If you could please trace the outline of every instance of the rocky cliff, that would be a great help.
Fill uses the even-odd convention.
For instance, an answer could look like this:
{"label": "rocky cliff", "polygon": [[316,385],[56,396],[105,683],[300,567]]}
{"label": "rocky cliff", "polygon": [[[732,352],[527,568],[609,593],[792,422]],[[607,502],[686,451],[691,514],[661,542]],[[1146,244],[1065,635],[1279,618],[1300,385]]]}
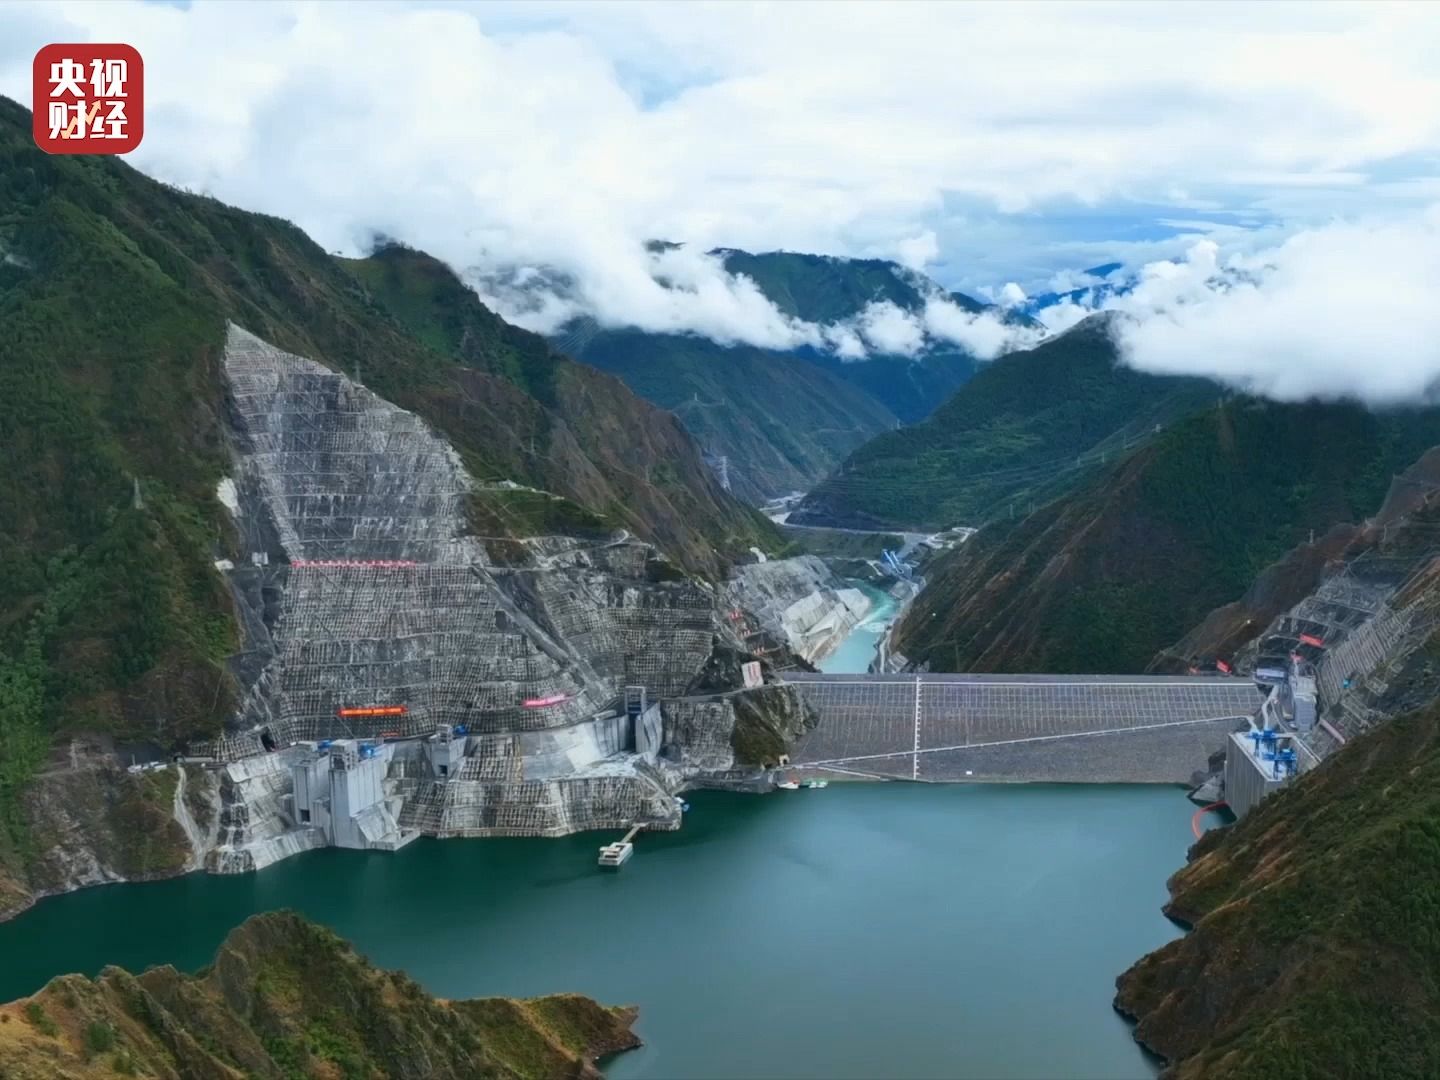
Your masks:
{"label": "rocky cliff", "polygon": [[785,644],[793,653],[812,665],[827,657],[866,616],[873,605],[864,592],[844,584],[824,561],[813,555],[744,564],[735,567],[724,591],[732,610],[732,621],[738,624],[749,614],[753,616],[752,632]]}
{"label": "rocky cliff", "polygon": [[76,740],[58,748],[45,768],[27,787],[16,810],[26,841],[24,877],[0,875],[0,921],[19,913],[39,898],[90,885],[171,877],[199,868],[218,835],[220,802],[217,776],[199,768],[171,764],[135,771],[126,768],[106,740]]}
{"label": "rocky cliff", "polygon": [[190,976],[165,965],[137,975],[111,967],[93,979],[77,975],[58,977],[30,998],[0,1006],[0,1074],[13,1080],[140,1076],[179,1080],[194,1078],[284,1077],[487,1078],[600,1078],[594,1064],[597,1057],[641,1045],[631,1030],[636,1010],[605,1007],[575,994],[525,1000],[495,999],[444,1001],[434,998],[402,973],[378,970],[329,931],[283,912],[254,916],[227,937],[209,968]]}

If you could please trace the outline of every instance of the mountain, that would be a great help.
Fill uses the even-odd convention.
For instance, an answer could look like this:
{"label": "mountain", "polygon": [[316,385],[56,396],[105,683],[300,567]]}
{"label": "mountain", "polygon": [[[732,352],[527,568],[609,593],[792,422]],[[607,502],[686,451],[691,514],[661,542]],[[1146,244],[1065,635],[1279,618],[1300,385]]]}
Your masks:
{"label": "mountain", "polygon": [[1123,295],[1131,290],[1134,284],[1133,278],[1119,273],[1123,268],[1123,263],[1111,262],[1088,268],[1080,272],[1081,283],[1074,287],[1063,291],[1049,291],[1029,297],[1019,308],[1028,315],[1037,316],[1045,309],[1064,302],[1094,308],[1110,297]]}
{"label": "mountain", "polygon": [[598,368],[619,375],[634,392],[673,413],[696,440],[714,456],[727,458],[728,481],[736,495],[757,504],[779,493],[806,489],[856,446],[899,423],[885,405],[838,374],[790,355],[742,345],[727,347],[696,335],[660,335],[629,329],[605,331],[574,328],[556,343]]}
{"label": "mountain", "polygon": [[1177,423],[1122,460],[1017,522],[995,521],[960,547],[939,558],[899,631],[898,649],[911,660],[942,671],[1138,672],[1216,607],[1242,597],[1257,575],[1310,535],[1363,519],[1380,506],[1392,477],[1440,441],[1440,411],[1430,409],[1375,414],[1353,405],[1307,403],[1288,405],[1236,398]]}
{"label": "mountain", "polygon": [[[603,328],[586,319],[565,326],[554,340],[559,348],[624,380],[635,392],[674,412],[710,453],[727,458],[735,489],[752,501],[813,485],[852,450],[899,423],[920,421],[974,374],[977,361],[961,348],[929,339],[915,355],[872,353],[863,360],[843,359],[831,351],[808,346],[791,350],[721,345],[697,335],[648,333],[632,328]],[[731,273],[747,275],[786,316],[817,326],[854,325],[871,304],[889,304],[909,315],[923,312],[929,300],[942,299],[971,314],[994,309],[891,262],[778,252],[756,254],[725,248],[716,252]],[[1024,317],[1006,314],[1004,318],[1034,328]]]}
{"label": "mountain", "polygon": [[[1269,631],[1276,622],[1304,623],[1310,632],[1333,644],[1337,635],[1353,633],[1361,616],[1381,610],[1404,581],[1425,579],[1428,561],[1435,555],[1434,535],[1440,520],[1440,449],[1436,446],[1394,478],[1380,508],[1362,523],[1342,523],[1300,544],[1263,570],[1241,597],[1210,612],[1179,641],[1165,649],[1152,665],[1153,670],[1175,673],[1223,657],[1238,670],[1250,670],[1258,664],[1276,661],[1294,647],[1308,654],[1313,648],[1289,640],[1269,642]],[[1407,700],[1402,707],[1414,708],[1422,699]]]}
{"label": "mountain", "polygon": [[[716,580],[753,545],[773,550],[784,543],[770,523],[723,491],[676,418],[639,399],[616,379],[556,354],[542,339],[501,323],[435,259],[395,249],[356,264],[334,259],[290,223],[173,190],[108,157],[47,156],[32,144],[29,112],[0,98],[0,433],[8,466],[0,475],[0,876],[43,854],[22,820],[21,793],[45,760],[56,732],[100,732],[165,748],[216,734],[236,710],[238,688],[227,661],[240,649],[235,599],[219,571],[256,551],[223,508],[217,488],[232,466],[233,410],[221,369],[228,322],[331,369],[341,369],[442,433],[480,489],[465,493],[471,528],[493,539],[548,533],[588,534],[622,527],[655,544],[682,569]],[[273,608],[277,596],[256,590],[259,609]]]}
{"label": "mountain", "polygon": [[1008,354],[987,365],[922,423],[883,434],[856,450],[807,497],[790,519],[796,523],[856,527],[942,528],[957,525],[977,525],[999,512],[1011,514],[1010,504],[1037,503],[1074,484],[1154,434],[1155,430],[1214,400],[1222,391],[1207,380],[1149,375],[1121,364],[1104,317],[1096,317],[1030,350]]}
{"label": "mountain", "polygon": [[1167,914],[1194,929],[1139,961],[1118,980],[1117,1009],[1138,1020],[1135,1038],[1167,1060],[1166,1080],[1239,1080],[1252,1077],[1319,1080],[1359,1077],[1432,1078],[1440,1067],[1440,945],[1433,931],[1440,913],[1440,705],[1394,719],[1342,748],[1316,769],[1266,800],[1234,826],[1210,831],[1193,847],[1189,863],[1171,879]]}
{"label": "mountain", "polygon": [[287,911],[253,916],[227,936],[211,965],[193,976],[164,965],[137,975],[109,966],[96,977],[61,975],[32,997],[0,1007],[0,1075],[16,1080],[128,1076],[171,1078],[274,1077],[492,1078],[499,1080],[598,1079],[597,1057],[641,1045],[631,1030],[636,1010],[606,1008],[583,996],[563,994],[528,1000],[497,998],[445,1001],[433,997],[403,973],[377,969],[331,932]]}
{"label": "mountain", "polygon": [[[508,324],[486,308],[446,265],[425,254],[391,244],[363,260],[337,260],[406,331],[437,353],[454,359],[447,382],[420,393],[401,380],[363,374],[388,399],[419,412],[450,437],[461,439],[476,476],[521,482],[564,496],[581,512],[570,511],[577,524],[619,525],[659,546],[689,570],[712,578],[719,576],[728,561],[755,544],[775,549],[781,542],[764,517],[725,495],[676,418],[647,404],[620,381],[556,352],[543,338]],[[495,519],[514,519],[518,495],[493,509]],[[556,522],[534,521],[534,528],[549,530]]]}

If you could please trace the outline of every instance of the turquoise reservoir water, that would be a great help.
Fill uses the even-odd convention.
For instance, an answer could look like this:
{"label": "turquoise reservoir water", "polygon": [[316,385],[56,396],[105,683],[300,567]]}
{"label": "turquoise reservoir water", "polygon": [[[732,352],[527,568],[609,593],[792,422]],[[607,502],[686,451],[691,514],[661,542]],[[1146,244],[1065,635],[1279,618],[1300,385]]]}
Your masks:
{"label": "turquoise reservoir water", "polygon": [[1177,932],[1160,914],[1165,879],[1185,858],[1192,809],[1176,789],[1132,786],[953,786],[835,783],[826,789],[750,796],[697,792],[682,832],[641,836],[635,858],[618,874],[600,874],[594,863],[599,834],[552,840],[421,841],[396,854],[328,850],[306,854],[252,875],[224,878],[198,875],[164,882],[92,889],[48,900],[0,929],[0,1001],[32,991],[55,973],[170,962],[191,970],[207,962],[226,931],[254,912],[291,906],[336,929],[380,965],[405,968],[433,992],[448,997],[580,990],[607,1002],[638,1004],[645,1047],[607,1065],[611,1078],[761,1077],[1141,1078],[1153,1072],[1110,1005],[1115,974]]}
{"label": "turquoise reservoir water", "polygon": [[864,673],[874,658],[877,643],[887,630],[896,613],[896,602],[888,593],[870,586],[857,583],[855,587],[862,589],[870,598],[875,606],[865,620],[855,628],[839,648],[819,665],[821,671],[828,673]]}

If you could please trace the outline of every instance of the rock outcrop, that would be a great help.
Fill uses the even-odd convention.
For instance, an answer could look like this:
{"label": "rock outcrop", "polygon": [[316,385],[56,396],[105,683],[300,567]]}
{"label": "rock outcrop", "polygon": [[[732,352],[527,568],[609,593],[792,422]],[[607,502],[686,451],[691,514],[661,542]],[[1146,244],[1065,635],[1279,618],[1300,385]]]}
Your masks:
{"label": "rock outcrop", "polygon": [[724,594],[736,613],[753,612],[760,630],[788,646],[791,651],[812,665],[828,656],[868,614],[873,604],[862,590],[845,586],[824,561],[813,555],[743,564],[734,568]]}
{"label": "rock outcrop", "polygon": [[442,1002],[402,973],[378,970],[332,933],[286,911],[252,917],[227,937],[211,966],[193,976],[164,965],[136,975],[111,966],[94,979],[77,975],[59,976],[33,997],[0,1006],[0,1074],[12,1080],[55,1080],[90,1077],[147,1076],[171,1080],[205,1077],[380,1076],[402,1080],[486,1077],[507,1080],[571,1077],[599,1080],[596,1058],[641,1045],[632,1031],[635,1009],[608,1008],[582,996],[565,994],[527,1000],[497,998]]}
{"label": "rock outcrop", "polygon": [[112,751],[76,740],[29,786],[20,802],[19,813],[33,844],[24,880],[0,877],[0,920],[17,914],[41,897],[92,885],[173,877],[199,867],[216,838],[218,797],[215,776],[198,767],[169,764],[133,771],[121,765]]}

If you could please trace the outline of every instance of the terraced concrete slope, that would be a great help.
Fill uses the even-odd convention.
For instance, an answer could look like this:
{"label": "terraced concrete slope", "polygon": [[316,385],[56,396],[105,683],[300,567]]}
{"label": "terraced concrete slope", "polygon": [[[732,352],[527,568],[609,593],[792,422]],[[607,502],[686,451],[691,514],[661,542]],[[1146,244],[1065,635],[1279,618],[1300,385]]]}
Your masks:
{"label": "terraced concrete slope", "polygon": [[249,683],[227,663],[255,631],[248,602],[238,608],[216,563],[247,566],[254,550],[216,495],[231,462],[233,422],[223,362],[228,322],[329,373],[345,371],[444,439],[475,484],[464,500],[470,529],[496,546],[542,535],[600,544],[619,527],[658,546],[676,569],[719,581],[732,560],[781,543],[773,528],[722,490],[679,424],[610,377],[556,355],[539,339],[501,324],[432,260],[422,260],[429,289],[427,313],[446,316],[459,336],[437,335],[394,314],[394,296],[370,293],[363,270],[335,260],[291,224],[175,191],[110,158],[51,157],[34,148],[28,111],[0,98],[0,427],[8,453],[0,478],[0,813],[0,904],[40,889],[29,785],[64,739],[92,731],[117,736],[145,755],[217,735],[240,707]]}
{"label": "terraced concrete slope", "polygon": [[[687,694],[709,668],[717,645],[741,646],[735,631],[718,617],[716,592],[678,573],[655,549],[620,532],[584,540],[559,535],[523,540],[482,534],[471,506],[498,488],[472,477],[455,448],[423,421],[336,372],[272,346],[232,324],[225,349],[235,476],[222,482],[244,557],[225,567],[248,635],[233,667],[245,691],[241,708],[220,739],[190,745],[192,751],[224,761],[222,827],[204,861],[220,873],[251,870],[328,840],[319,825],[300,816],[295,768],[314,759],[316,741],[391,738],[379,751],[384,789],[356,819],[366,846],[390,849],[417,835],[555,835],[584,829],[679,826],[680,808],[672,794],[698,771],[726,773],[737,765],[735,750],[717,761],[714,740],[728,741],[735,721],[694,737],[704,744],[704,767],[694,763],[685,733],[666,725],[659,703]],[[619,709],[629,687],[658,703],[636,713]],[[438,774],[431,758],[439,746],[447,756]],[[739,690],[738,674],[715,689]]]}
{"label": "terraced concrete slope", "polygon": [[1259,573],[1299,542],[1341,524],[1356,522],[1379,507],[1392,476],[1440,441],[1440,413],[1433,409],[1379,414],[1344,405],[1276,405],[1241,398],[1177,424],[1103,474],[1019,521],[994,523],[938,561],[900,628],[898,649],[913,661],[943,671],[1142,673],[1160,651],[1220,604],[1240,598]]}
{"label": "terraced concrete slope", "polygon": [[210,967],[193,976],[164,965],[137,975],[110,966],[93,979],[80,975],[59,976],[32,997],[0,1006],[0,1073],[14,1080],[63,1080],[140,1075],[175,1080],[200,1077],[384,1077],[405,1080],[492,1078],[498,1080],[600,1079],[596,1058],[641,1045],[631,1029],[637,1010],[606,1007],[580,995],[562,994],[527,1000],[499,998],[445,1001],[430,996],[403,973],[378,970],[334,934],[289,912],[255,915],[227,936]]}

